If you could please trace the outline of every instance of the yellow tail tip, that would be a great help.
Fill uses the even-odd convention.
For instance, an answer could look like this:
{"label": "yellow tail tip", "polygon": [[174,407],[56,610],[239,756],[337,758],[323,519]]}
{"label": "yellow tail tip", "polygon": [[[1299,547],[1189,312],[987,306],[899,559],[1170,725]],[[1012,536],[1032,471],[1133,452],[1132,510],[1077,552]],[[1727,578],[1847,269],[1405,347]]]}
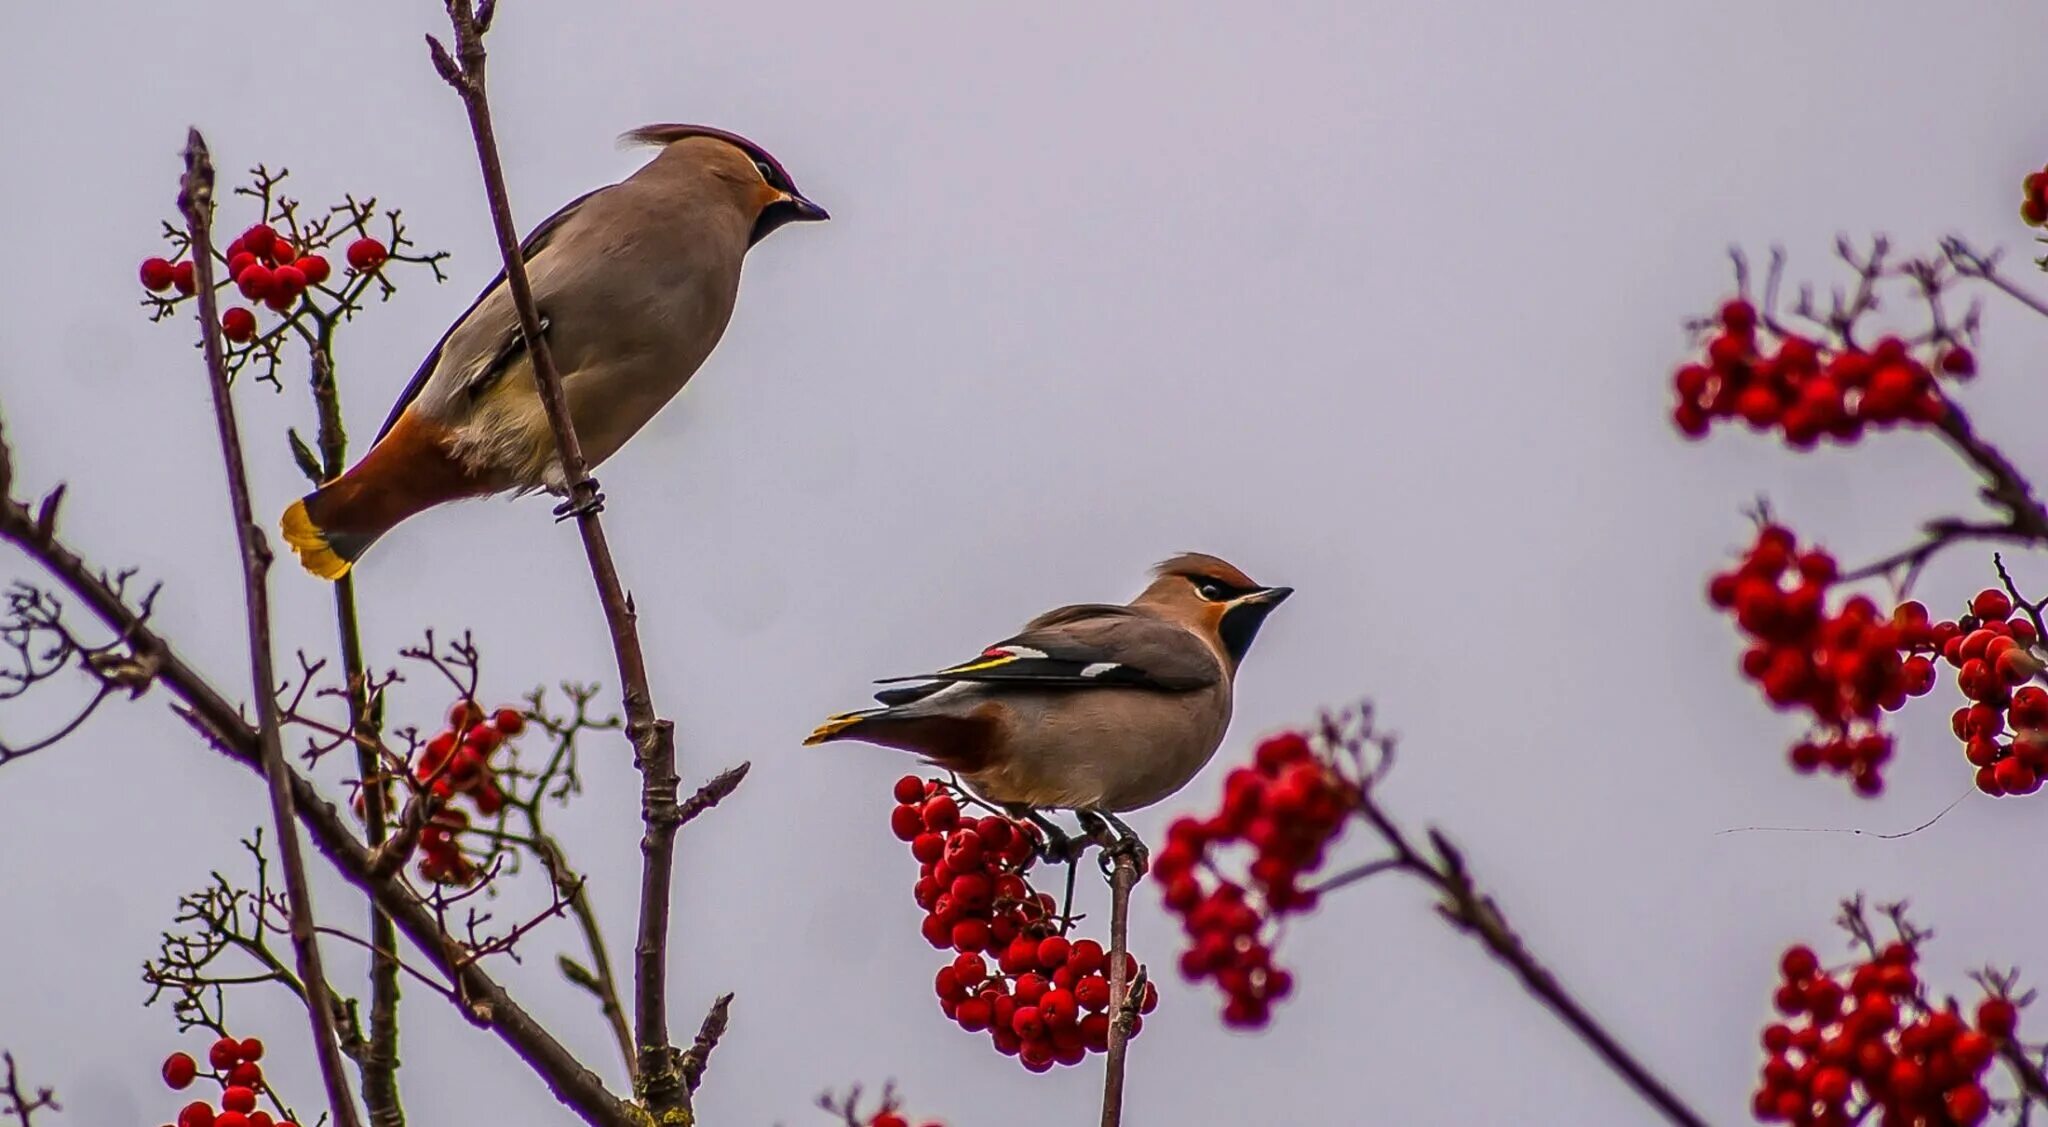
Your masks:
{"label": "yellow tail tip", "polygon": [[284,539],[297,556],[304,569],[320,578],[331,581],[339,579],[348,573],[352,565],[332,549],[324,532],[312,521],[303,500],[292,502],[281,517],[281,531]]}
{"label": "yellow tail tip", "polygon": [[815,729],[803,742],[803,746],[812,746],[825,742],[834,736],[858,724],[875,713],[870,711],[861,711],[836,715],[829,718]]}

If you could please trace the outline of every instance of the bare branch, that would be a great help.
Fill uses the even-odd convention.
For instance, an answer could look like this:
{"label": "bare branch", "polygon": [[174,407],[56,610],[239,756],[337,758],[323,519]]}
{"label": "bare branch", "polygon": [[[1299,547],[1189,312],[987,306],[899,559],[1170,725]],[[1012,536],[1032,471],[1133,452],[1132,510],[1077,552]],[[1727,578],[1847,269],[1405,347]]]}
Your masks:
{"label": "bare branch", "polygon": [[194,253],[200,327],[235,524],[244,566],[248,639],[256,701],[260,758],[266,779],[290,909],[290,932],[330,1111],[339,1127],[358,1127],[357,1110],[348,1086],[332,1011],[324,1004],[328,992],[315,932],[316,925],[281,744],[271,646],[267,575],[273,554],[255,521],[224,355],[213,288],[212,232],[214,172],[205,142],[196,129],[189,132],[185,157],[186,169],[179,198]]}
{"label": "bare branch", "polygon": [[462,98],[471,126],[485,189],[505,269],[505,283],[518,313],[522,339],[533,368],[537,390],[556,441],[566,512],[576,514],[585,552],[613,640],[628,733],[642,777],[643,855],[639,927],[635,951],[636,1092],[657,1118],[690,1113],[690,1091],[679,1071],[679,1054],[669,1039],[666,980],[678,780],[672,723],[657,716],[632,602],[619,578],[599,516],[603,501],[578,441],[559,373],[547,347],[511,209],[486,92],[486,51],[482,40],[493,11],[488,3],[480,12],[467,0],[444,0],[453,32],[454,52],[428,37],[435,69]]}
{"label": "bare branch", "polygon": [[[645,1127],[639,1117],[477,965],[457,966],[435,916],[404,884],[372,872],[371,854],[354,836],[338,811],[304,777],[286,769],[297,815],[316,846],[350,882],[367,892],[441,971],[457,981],[467,1002],[465,1017],[496,1034],[549,1085],[554,1094],[587,1122],[605,1127]],[[135,653],[158,663],[158,681],[179,700],[176,711],[215,748],[251,769],[262,770],[259,736],[238,711],[124,600],[122,591],[49,531],[38,527],[27,507],[11,496],[0,497],[0,538],[15,544],[88,606],[109,628],[127,638]],[[7,466],[6,446],[0,442],[0,466]]]}

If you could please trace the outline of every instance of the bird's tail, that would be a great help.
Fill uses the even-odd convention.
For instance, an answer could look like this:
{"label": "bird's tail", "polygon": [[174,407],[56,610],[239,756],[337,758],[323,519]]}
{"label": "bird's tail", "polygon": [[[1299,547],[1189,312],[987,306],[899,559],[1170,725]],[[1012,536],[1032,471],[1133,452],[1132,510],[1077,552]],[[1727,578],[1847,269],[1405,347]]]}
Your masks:
{"label": "bird's tail", "polygon": [[805,746],[812,746],[844,737],[849,731],[874,718],[888,712],[889,708],[870,708],[834,715],[818,726],[803,742]]}
{"label": "bird's tail", "polygon": [[288,507],[281,520],[281,533],[307,571],[323,579],[339,580],[377,539],[408,517],[444,502],[485,492],[476,479],[450,452],[446,430],[417,420],[407,411],[354,467]]}
{"label": "bird's tail", "polygon": [[386,529],[343,531],[351,496],[360,492],[344,475],[291,504],[281,517],[281,533],[305,569],[317,577],[331,581],[340,579],[350,571],[353,564]]}

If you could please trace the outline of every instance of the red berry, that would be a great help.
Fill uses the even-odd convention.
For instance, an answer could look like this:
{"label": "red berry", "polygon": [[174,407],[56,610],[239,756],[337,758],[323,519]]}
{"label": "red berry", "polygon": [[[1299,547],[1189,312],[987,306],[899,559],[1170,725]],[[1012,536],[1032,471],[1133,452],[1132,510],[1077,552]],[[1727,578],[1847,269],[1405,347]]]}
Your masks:
{"label": "red berry", "polygon": [[235,281],[240,291],[249,301],[260,301],[270,295],[273,289],[274,281],[271,270],[258,262],[247,267],[239,274],[235,276]]}
{"label": "red berry", "polygon": [[370,272],[375,270],[385,262],[389,254],[387,248],[378,240],[366,237],[357,239],[346,248],[345,257],[351,268],[360,272]]}
{"label": "red berry", "polygon": [[897,780],[893,789],[893,796],[899,804],[912,804],[921,803],[924,797],[923,780],[914,775],[905,775]]}
{"label": "red berry", "polygon": [[295,297],[305,291],[308,281],[306,275],[294,265],[284,265],[276,268],[273,274],[275,284]]}
{"label": "red berry", "polygon": [[1976,373],[1976,363],[1973,353],[1967,347],[1955,346],[1942,353],[1939,363],[1943,372],[1960,378],[1968,378]]}
{"label": "red berry", "polygon": [[496,710],[491,722],[503,736],[514,736],[522,732],[526,724],[526,715],[519,710],[508,708]]}
{"label": "red berry", "polygon": [[259,223],[246,230],[237,241],[250,253],[262,257],[270,254],[277,240],[276,231],[266,224]]}
{"label": "red berry", "polygon": [[222,316],[222,334],[227,340],[237,343],[245,343],[253,339],[256,334],[257,324],[255,316],[249,309],[242,307],[234,307],[225,311]]}
{"label": "red berry", "polygon": [[912,843],[925,831],[919,808],[911,805],[898,805],[892,811],[890,825],[893,834],[901,840]]}
{"label": "red berry", "polygon": [[190,1085],[196,1077],[197,1067],[195,1060],[188,1054],[181,1052],[175,1052],[166,1058],[162,1066],[162,1076],[167,1086],[174,1090],[181,1090]]}
{"label": "red berry", "polygon": [[295,260],[295,249],[290,242],[280,236],[271,246],[268,256],[272,261],[283,264],[289,264]]}
{"label": "red berry", "polygon": [[1813,976],[1819,969],[1819,960],[1810,948],[1800,945],[1789,948],[1782,957],[1781,964],[1782,973],[1788,982],[1801,982]]}
{"label": "red berry", "polygon": [[1822,1069],[1815,1075],[1810,1090],[1815,1099],[1831,1105],[1839,1104],[1845,1101],[1850,1091],[1851,1078],[1846,1070],[1838,1067],[1828,1067]]}
{"label": "red berry", "polygon": [[209,1061],[216,1070],[226,1071],[242,1060],[241,1045],[235,1038],[224,1037],[219,1039],[209,1049]]}
{"label": "red berry", "polygon": [[2007,998],[1987,998],[1979,1004],[1976,1016],[1976,1024],[1988,1036],[1999,1039],[2010,1038],[2014,1033],[2018,1016],[2016,1007]]}
{"label": "red berry", "polygon": [[196,292],[196,267],[190,260],[176,263],[173,270],[173,286],[181,295],[190,296]]}
{"label": "red berry", "polygon": [[1963,1127],[1974,1127],[1985,1119],[1989,1111],[1989,1096],[1982,1087],[1974,1083],[1968,1083],[1951,1089],[1945,1094],[1943,1102],[1950,1119]]}
{"label": "red berry", "polygon": [[923,804],[921,811],[924,824],[927,828],[940,833],[946,833],[952,830],[958,825],[959,813],[957,804],[948,794],[937,794],[926,800]]}
{"label": "red berry", "polygon": [[216,1121],[215,1113],[210,1104],[204,1101],[195,1101],[182,1108],[177,1119],[177,1127],[213,1127]]}
{"label": "red berry", "polygon": [[294,264],[305,277],[309,285],[318,285],[324,282],[330,275],[331,270],[329,262],[324,256],[316,255],[299,257]]}
{"label": "red berry", "polygon": [[2004,620],[2012,611],[2012,603],[2004,591],[1997,589],[1983,589],[1970,602],[1970,611],[1982,619]]}
{"label": "red berry", "polygon": [[214,1119],[214,1127],[253,1127],[248,1115],[244,1112],[229,1110],[224,1110]]}
{"label": "red berry", "polygon": [[229,1072],[228,1079],[230,1084],[254,1088],[262,1084],[262,1067],[252,1060],[245,1059],[242,1063],[237,1065]]}
{"label": "red berry", "polygon": [[1993,768],[1993,777],[2001,790],[2007,793],[2021,794],[2028,793],[2039,785],[2039,778],[2032,769],[2016,758],[2008,758],[1998,762]]}
{"label": "red berry", "polygon": [[221,1097],[221,1106],[226,1110],[246,1113],[255,1107],[256,1097],[252,1088],[239,1085],[231,1085],[223,1090]]}
{"label": "red berry", "polygon": [[153,257],[143,260],[140,269],[140,282],[149,291],[161,292],[170,288],[174,283],[175,269],[172,263],[160,257]]}
{"label": "red berry", "polygon": [[1037,949],[1037,960],[1040,967],[1049,969],[1059,967],[1067,961],[1070,950],[1070,943],[1063,936],[1053,935],[1041,941]]}

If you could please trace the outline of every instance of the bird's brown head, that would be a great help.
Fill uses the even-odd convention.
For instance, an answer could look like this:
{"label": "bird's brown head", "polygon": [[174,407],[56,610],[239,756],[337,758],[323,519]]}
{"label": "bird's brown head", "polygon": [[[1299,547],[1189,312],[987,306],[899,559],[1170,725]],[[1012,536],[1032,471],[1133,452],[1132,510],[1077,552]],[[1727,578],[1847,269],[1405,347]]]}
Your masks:
{"label": "bird's brown head", "polygon": [[1292,593],[1292,588],[1262,586],[1227,561],[1202,553],[1183,553],[1154,567],[1154,580],[1134,603],[1149,605],[1215,639],[1234,665],[1244,658],[1268,614]]}
{"label": "bird's brown head", "polygon": [[653,124],[632,131],[621,137],[622,143],[656,145],[693,163],[721,184],[753,222],[748,245],[753,246],[782,225],[793,222],[823,221],[830,217],[826,211],[802,195],[780,162],[757,144],[737,134],[710,126],[682,124]]}

